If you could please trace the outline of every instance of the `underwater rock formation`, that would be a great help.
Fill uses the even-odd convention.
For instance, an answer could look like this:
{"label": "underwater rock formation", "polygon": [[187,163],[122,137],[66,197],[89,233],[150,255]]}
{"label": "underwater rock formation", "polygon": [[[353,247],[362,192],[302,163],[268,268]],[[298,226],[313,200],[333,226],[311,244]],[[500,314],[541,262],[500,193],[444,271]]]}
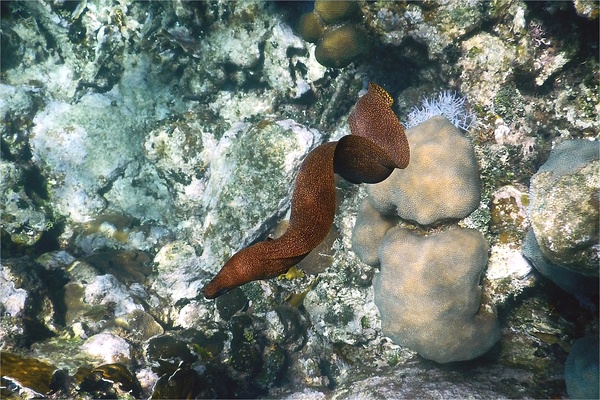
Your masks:
{"label": "underwater rock formation", "polygon": [[393,228],[387,232],[379,248],[381,272],[374,277],[375,302],[381,313],[383,334],[392,338],[396,343],[416,351],[422,356],[440,363],[473,359],[488,351],[499,338],[501,334],[494,307],[482,294],[480,280],[487,261],[488,244],[480,232],[463,228],[453,227],[448,230],[426,236],[421,236],[403,228]]}
{"label": "underwater rock formation", "polygon": [[423,235],[400,227],[392,228],[400,218],[424,225],[437,224],[466,217],[479,206],[480,198],[480,181],[478,164],[470,140],[463,136],[449,120],[441,116],[436,116],[408,130],[407,137],[411,146],[411,164],[401,173],[394,172],[386,181],[368,187],[369,196],[361,205],[353,231],[352,242],[353,249],[363,262],[373,265],[381,264],[381,271],[374,279],[375,302],[381,314],[383,334],[390,337],[397,343],[415,350],[424,357],[441,363],[472,359],[486,352],[500,337],[500,331],[493,304],[485,297],[482,301],[481,277],[487,262],[488,245],[482,234],[477,231],[453,226],[438,233]]}
{"label": "underwater rock formation", "polygon": [[556,146],[545,163],[531,179],[530,196],[531,200],[530,217],[532,228],[528,233],[523,244],[523,254],[542,274],[587,305],[587,297],[596,295],[598,291],[598,230],[600,181],[598,175],[600,144],[584,140],[567,140]]}
{"label": "underwater rock formation", "polygon": [[521,243],[531,225],[527,213],[529,202],[528,188],[523,185],[517,185],[508,185],[498,188],[492,193],[489,203],[490,218],[489,223],[489,232],[493,233],[495,239],[491,244],[489,261],[485,276],[485,285],[492,302],[497,306],[501,306],[517,296],[525,289],[534,286],[536,280],[535,275],[531,273],[532,267],[523,255],[519,246],[514,245],[515,242]]}
{"label": "underwater rock formation", "polygon": [[[598,139],[598,2],[591,0],[548,2],[462,0],[442,2],[358,2],[362,14],[325,26],[317,34],[345,25],[364,27],[370,40],[368,62],[333,71],[317,63],[313,47],[292,32],[299,15],[313,6],[305,2],[214,2],[58,1],[2,2],[2,80],[0,96],[2,251],[0,273],[0,322],[2,397],[111,398],[347,398],[351,397],[412,398],[564,398],[568,395],[561,377],[568,344],[583,334],[597,335],[598,317],[561,291],[546,291],[550,284],[531,271],[520,255],[522,204],[496,195],[498,187],[527,183],[548,147],[569,138]],[[484,231],[492,252],[484,281],[486,295],[494,279],[492,298],[502,303],[502,321],[507,330],[497,351],[467,365],[435,365],[382,335],[380,314],[374,304],[372,279],[377,269],[361,262],[350,249],[350,234],[367,188],[338,181],[335,226],[341,233],[325,254],[332,266],[320,266],[319,276],[256,282],[235,290],[213,303],[198,296],[202,286],[232,253],[267,236],[289,207],[291,186],[301,159],[316,145],[348,134],[346,119],[357,93],[369,79],[384,83],[400,101],[396,113],[404,118],[422,98],[443,90],[458,90],[467,97],[479,122],[468,134],[483,172],[482,204],[459,224]],[[87,338],[97,337],[96,347],[115,343],[104,332],[126,340],[132,353],[128,363],[103,365],[80,347]],[[147,251],[148,265],[131,265],[113,254],[119,249]],[[79,144],[89,151],[83,160],[73,156]],[[386,224],[383,233],[398,219],[376,213]],[[489,270],[496,254],[500,270]],[[4,351],[26,356],[26,361],[7,355]],[[111,164],[116,157],[122,157],[123,164]],[[441,229],[416,227],[421,232]]]}
{"label": "underwater rock formation", "polygon": [[600,176],[598,172],[600,168],[600,143],[583,140],[568,140],[559,144],[552,151],[548,159],[531,179],[530,194],[530,218],[535,236],[545,257],[552,263],[582,274],[598,277],[600,272],[598,263],[600,251],[598,247],[599,233],[598,221],[600,216],[599,204],[600,198]]}
{"label": "underwater rock formation", "polygon": [[19,246],[31,246],[38,242],[42,235],[52,225],[39,205],[40,201],[35,202],[27,193],[24,183],[24,177],[27,172],[13,163],[4,160],[0,160],[0,176],[2,176],[0,184],[0,204],[2,204],[2,228],[9,236],[11,242]]}

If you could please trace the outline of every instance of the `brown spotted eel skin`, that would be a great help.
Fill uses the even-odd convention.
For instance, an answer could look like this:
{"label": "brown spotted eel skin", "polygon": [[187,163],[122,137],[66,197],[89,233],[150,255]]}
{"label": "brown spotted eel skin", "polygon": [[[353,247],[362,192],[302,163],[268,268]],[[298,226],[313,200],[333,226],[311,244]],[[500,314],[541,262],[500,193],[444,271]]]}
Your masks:
{"label": "brown spotted eel skin", "polygon": [[387,178],[395,168],[404,168],[408,165],[410,153],[408,143],[402,126],[391,109],[393,101],[390,95],[380,86],[371,82],[367,93],[359,99],[349,118],[351,134],[343,137],[338,141],[322,144],[311,151],[301,165],[297,177],[291,203],[291,215],[288,229],[280,238],[260,242],[241,250],[230,258],[215,277],[202,289],[206,299],[213,299],[232,289],[252,281],[272,278],[284,273],[300,261],[325,238],[333,223],[336,202],[335,193],[334,172],[352,183],[378,183]]}

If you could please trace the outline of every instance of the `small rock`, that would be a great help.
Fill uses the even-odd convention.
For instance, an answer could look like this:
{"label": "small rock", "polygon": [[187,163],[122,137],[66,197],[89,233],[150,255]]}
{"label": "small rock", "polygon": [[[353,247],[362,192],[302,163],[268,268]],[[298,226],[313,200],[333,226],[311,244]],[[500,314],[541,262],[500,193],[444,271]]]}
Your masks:
{"label": "small rock", "polygon": [[109,333],[101,333],[91,337],[82,345],[82,349],[89,355],[101,359],[103,363],[110,364],[119,362],[126,364],[130,361],[131,353],[130,345],[124,339]]}

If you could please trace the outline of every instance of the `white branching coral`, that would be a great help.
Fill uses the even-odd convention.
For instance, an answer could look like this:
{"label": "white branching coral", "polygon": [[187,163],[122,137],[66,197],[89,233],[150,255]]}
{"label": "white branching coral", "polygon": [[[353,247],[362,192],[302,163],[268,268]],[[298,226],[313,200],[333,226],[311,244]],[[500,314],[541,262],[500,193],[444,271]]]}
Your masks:
{"label": "white branching coral", "polygon": [[445,117],[454,125],[461,130],[467,131],[476,123],[476,117],[467,109],[465,97],[459,96],[456,92],[448,91],[443,91],[436,96],[438,97],[424,98],[422,101],[421,108],[416,107],[407,115],[407,119],[404,124],[406,128],[411,128],[423,122],[436,115],[441,115]]}

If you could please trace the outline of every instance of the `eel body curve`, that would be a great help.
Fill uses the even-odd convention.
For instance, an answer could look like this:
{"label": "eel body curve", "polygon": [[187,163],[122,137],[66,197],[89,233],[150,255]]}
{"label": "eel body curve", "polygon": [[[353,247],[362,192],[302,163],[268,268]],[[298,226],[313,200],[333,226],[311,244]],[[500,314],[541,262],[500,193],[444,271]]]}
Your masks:
{"label": "eel body curve", "polygon": [[213,299],[234,288],[255,280],[272,278],[284,273],[301,260],[325,238],[333,223],[336,204],[334,173],[338,174],[351,183],[378,183],[387,178],[395,168],[404,168],[408,165],[410,153],[404,129],[391,109],[393,101],[390,95],[378,85],[371,82],[367,93],[359,99],[349,118],[351,134],[343,137],[338,142],[330,142],[319,145],[308,154],[299,169],[292,197],[289,227],[281,237],[260,242],[243,249],[232,256],[213,279],[203,289],[204,298]]}

